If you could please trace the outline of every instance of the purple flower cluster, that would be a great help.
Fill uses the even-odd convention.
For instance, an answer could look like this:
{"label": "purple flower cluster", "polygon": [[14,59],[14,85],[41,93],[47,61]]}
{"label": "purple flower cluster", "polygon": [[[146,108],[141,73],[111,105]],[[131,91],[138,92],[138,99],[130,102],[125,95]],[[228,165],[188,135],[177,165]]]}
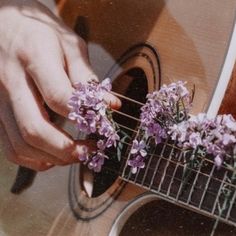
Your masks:
{"label": "purple flower cluster", "polygon": [[[141,125],[140,127],[144,136],[140,138],[143,140],[139,142],[135,140],[131,149],[131,158],[127,164],[131,167],[133,173],[136,173],[137,168],[142,168],[145,166],[144,161],[146,154],[142,155],[140,151],[135,152],[135,150],[139,150],[138,147],[141,147],[142,152],[147,149],[145,140],[148,140],[154,138],[156,144],[162,143],[162,140],[167,138],[168,134],[167,132],[169,127],[178,123],[184,120],[188,119],[192,100],[192,96],[191,95],[185,86],[185,82],[180,81],[167,85],[163,85],[160,90],[147,95],[147,101],[145,105],[141,108]],[[136,146],[139,144],[141,146]]]}
{"label": "purple flower cluster", "polygon": [[188,115],[191,105],[192,98],[189,92],[185,86],[184,87],[185,83],[181,81],[167,85],[163,85],[160,90],[147,95],[147,101],[145,105],[141,109],[141,127],[145,132],[147,137],[154,137],[156,144],[160,143],[164,139],[168,137],[166,131],[168,127],[172,125],[180,122],[188,118]]}
{"label": "purple flower cluster", "polygon": [[113,121],[108,117],[109,109],[108,104],[104,101],[104,97],[105,93],[111,91],[111,84],[110,79],[106,79],[99,83],[96,81],[90,81],[87,85],[79,83],[75,85],[75,90],[68,104],[71,110],[68,116],[70,120],[76,121],[77,126],[78,130],[88,135],[93,133],[97,134],[102,137],[97,143],[98,151],[91,156],[88,155],[88,151],[86,148],[83,153],[83,154],[78,157],[83,162],[88,165],[88,167],[96,172],[100,171],[105,159],[108,158],[105,154],[105,149],[113,146],[116,147],[117,143],[120,139],[119,135],[118,135]]}
{"label": "purple flower cluster", "polygon": [[214,158],[214,162],[217,167],[220,167],[227,156],[232,156],[236,154],[236,122],[231,115],[219,115],[212,119],[208,118],[206,114],[202,113],[194,117],[191,117],[189,120],[181,122],[180,124],[176,124],[169,128],[168,132],[172,139],[177,141],[179,146],[184,148],[191,149],[195,149],[198,147],[204,148],[208,154],[212,154]]}
{"label": "purple flower cluster", "polygon": [[145,167],[144,159],[147,155],[146,147],[146,143],[142,140],[140,142],[135,139],[133,142],[132,147],[130,153],[132,157],[132,159],[128,160],[128,165],[131,166],[131,171],[134,175],[137,171],[137,170]]}
{"label": "purple flower cluster", "polygon": [[189,112],[191,105],[192,97],[186,88],[184,82],[179,81],[179,82],[168,85],[163,85],[160,90],[148,95],[146,104],[141,109],[141,132],[139,132],[138,139],[142,141],[134,140],[131,150],[131,155],[128,164],[131,168],[132,172],[136,173],[139,168],[144,168],[145,164],[145,158],[147,158],[147,151],[149,148],[146,144],[153,139],[155,140],[155,144],[159,144],[165,139],[169,137],[173,140],[176,141],[178,146],[185,150],[200,150],[199,155],[203,153],[209,154],[213,156],[215,165],[219,168],[225,159],[229,157],[236,156],[236,122],[231,115],[219,115],[213,119],[208,118],[206,114],[201,113],[196,116],[189,117]]}
{"label": "purple flower cluster", "polygon": [[[219,168],[228,157],[236,156],[236,122],[231,115],[219,115],[212,119],[208,118],[206,114],[201,113],[196,116],[189,117],[189,113],[192,103],[192,95],[188,92],[184,82],[179,81],[168,85],[163,85],[160,90],[147,95],[147,102],[141,109],[141,122],[137,137],[132,144],[128,164],[134,174],[140,169],[145,168],[145,159],[147,158],[149,150],[153,144],[157,145],[169,137],[176,142],[178,146],[184,150],[199,150],[203,153],[209,154],[213,156],[215,165]],[[121,140],[116,129],[117,126],[113,120],[108,105],[104,100],[104,94],[111,91],[111,83],[109,79],[106,79],[100,83],[93,81],[88,82],[86,85],[78,83],[69,102],[69,106],[71,110],[68,117],[76,123],[79,130],[87,135],[93,134],[97,134],[100,139],[97,142],[97,151],[89,155],[86,147],[79,157],[80,161],[86,164],[91,169],[97,172],[101,171],[104,161],[109,158],[105,153],[106,149],[112,147],[119,147]]]}

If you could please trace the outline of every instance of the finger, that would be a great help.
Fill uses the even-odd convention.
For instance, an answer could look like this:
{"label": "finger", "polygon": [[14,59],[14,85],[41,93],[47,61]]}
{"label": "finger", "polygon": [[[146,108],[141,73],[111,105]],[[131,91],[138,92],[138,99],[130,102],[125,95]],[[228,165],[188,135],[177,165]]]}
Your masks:
{"label": "finger", "polygon": [[4,111],[1,112],[1,119],[4,126],[9,139],[12,146],[18,157],[19,156],[25,156],[30,157],[34,160],[38,161],[51,163],[55,165],[63,165],[66,163],[65,162],[59,159],[54,156],[36,148],[30,145],[24,141],[20,133],[15,121],[14,116],[10,108],[10,106],[6,106],[4,110]]}
{"label": "finger", "polygon": [[96,76],[91,67],[89,60],[88,54],[87,45],[83,39],[79,38],[76,36],[71,36],[67,37],[62,38],[62,46],[66,61],[66,67],[70,80],[73,85],[79,82],[85,84],[90,80],[98,80],[97,76]]}
{"label": "finger", "polygon": [[1,136],[0,142],[0,146],[3,153],[6,158],[10,161],[18,165],[19,165],[38,171],[42,171],[47,170],[53,167],[53,165],[49,163],[45,163],[35,160],[21,156],[17,156],[17,155],[13,148],[7,135],[3,126],[0,121],[0,138]]}
{"label": "finger", "polygon": [[48,106],[57,113],[63,116],[67,117],[69,110],[67,105],[72,93],[73,89],[70,81],[64,69],[64,60],[62,50],[57,37],[55,33],[47,32],[47,42],[43,43],[39,42],[40,46],[31,51],[26,55],[27,59],[26,68],[28,72],[31,76],[44,99]]}
{"label": "finger", "polygon": [[[68,40],[64,40],[62,44],[66,60],[67,70],[72,84],[75,84],[79,82],[86,84],[89,80],[94,80],[98,81],[97,77],[93,71],[89,62],[87,49],[87,45],[86,44],[82,39],[74,38],[72,41]],[[115,96],[110,93],[107,93],[104,98],[104,99],[112,108],[117,109],[121,106],[121,101]]]}
{"label": "finger", "polygon": [[80,142],[75,143],[70,136],[50,122],[43,116],[42,112],[43,108],[41,103],[39,103],[36,94],[35,88],[32,81],[24,72],[20,67],[18,70],[15,76],[17,76],[14,80],[21,78],[18,82],[19,89],[15,90],[15,87],[9,89],[9,93],[11,98],[13,111],[16,118],[17,125],[20,131],[21,136],[26,143],[47,153],[52,155],[57,158],[67,163],[70,163],[78,161],[78,156],[82,154],[84,149]]}
{"label": "finger", "polygon": [[17,158],[10,160],[14,163],[18,165],[23,166],[36,171],[45,171],[52,168],[53,166],[54,168],[54,165],[50,163],[38,161],[36,160],[32,160],[31,158],[20,156],[15,157]]}
{"label": "finger", "polygon": [[117,97],[110,93],[106,93],[104,99],[110,107],[117,110],[118,109],[121,107],[121,100]]}

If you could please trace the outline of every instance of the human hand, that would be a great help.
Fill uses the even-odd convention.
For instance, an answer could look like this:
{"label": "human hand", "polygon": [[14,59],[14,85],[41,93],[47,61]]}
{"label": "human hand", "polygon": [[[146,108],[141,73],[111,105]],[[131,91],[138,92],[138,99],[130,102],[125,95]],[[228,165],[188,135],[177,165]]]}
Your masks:
{"label": "human hand", "polygon": [[[68,100],[71,96],[73,89],[73,85],[79,81],[85,83],[90,79],[95,77],[89,63],[86,43],[69,29],[45,7],[37,1],[3,0],[0,4],[0,22],[4,22],[0,27],[0,136],[5,154],[9,160],[19,165],[24,166],[39,171],[46,170],[55,165],[66,165],[77,161],[79,156],[83,151],[84,146],[92,147],[92,143],[90,140],[74,142],[71,137],[54,124],[49,121],[49,117],[45,109],[44,102],[54,111],[59,114],[66,117],[69,111],[67,105]],[[115,108],[120,107],[120,101],[115,97],[108,93],[106,100]]]}

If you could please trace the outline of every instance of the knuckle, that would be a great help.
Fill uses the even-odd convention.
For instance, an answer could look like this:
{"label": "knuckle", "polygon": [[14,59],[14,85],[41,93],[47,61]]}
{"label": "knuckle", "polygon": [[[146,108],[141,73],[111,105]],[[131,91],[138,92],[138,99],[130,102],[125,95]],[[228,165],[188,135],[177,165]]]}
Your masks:
{"label": "knuckle", "polygon": [[59,90],[55,91],[52,92],[52,91],[47,92],[46,96],[45,94],[45,99],[47,102],[49,106],[50,107],[54,108],[55,107],[59,107],[60,105],[60,108],[63,103],[64,105],[64,100],[66,96],[66,95],[65,91],[62,91]]}
{"label": "knuckle", "polygon": [[68,44],[73,45],[73,46],[78,44],[80,39],[78,36],[73,33],[68,33],[70,34],[66,34],[64,37],[64,39]]}
{"label": "knuckle", "polygon": [[32,144],[38,141],[40,136],[40,128],[38,123],[34,122],[35,123],[28,123],[26,126],[22,127],[21,126],[20,132],[21,130],[21,135],[24,141],[29,144]]}
{"label": "knuckle", "polygon": [[[43,56],[42,51],[48,51],[53,45],[57,45],[58,41],[58,39],[56,34],[50,27],[44,26],[40,26],[39,24],[39,27],[34,30],[30,34],[30,38],[27,34],[27,38],[24,43],[24,44],[27,43],[28,47],[22,47],[24,48],[24,52],[27,56],[29,59],[38,61],[38,57]],[[22,52],[22,49],[19,49],[19,52]],[[45,39],[46,37],[46,41]],[[37,54],[37,58],[36,56]]]}
{"label": "knuckle", "polygon": [[70,36],[70,38],[66,41],[68,46],[69,46],[70,49],[70,53],[76,57],[79,55],[83,54],[83,53],[87,52],[87,44],[85,40],[79,37],[72,35],[74,36]]}
{"label": "knuckle", "polygon": [[64,142],[61,152],[61,158],[64,162],[68,162],[68,164],[71,160],[75,147],[73,143],[74,142],[66,142],[65,144]]}
{"label": "knuckle", "polygon": [[73,34],[72,36],[71,34],[69,40],[71,44],[75,45],[79,43],[79,39],[78,36]]}

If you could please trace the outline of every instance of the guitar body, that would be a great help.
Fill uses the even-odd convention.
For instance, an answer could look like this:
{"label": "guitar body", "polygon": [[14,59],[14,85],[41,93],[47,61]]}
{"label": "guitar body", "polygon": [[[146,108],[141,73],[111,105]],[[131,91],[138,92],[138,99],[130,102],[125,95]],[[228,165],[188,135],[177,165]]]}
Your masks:
{"label": "guitar body", "polygon": [[[161,84],[168,83],[179,80],[187,80],[189,89],[195,85],[195,96],[193,108],[193,112],[207,111],[216,86],[218,82],[220,71],[218,65],[223,62],[224,57],[221,51],[225,49],[216,42],[217,47],[207,48],[207,40],[215,35],[218,27],[226,30],[224,25],[212,27],[207,21],[208,16],[216,19],[215,11],[221,8],[220,3],[215,1],[200,3],[196,1],[192,2],[184,1],[180,4],[178,0],[170,3],[166,1],[146,1],[142,2],[128,1],[124,2],[116,1],[96,1],[92,3],[85,1],[78,2],[74,1],[62,1],[60,7],[60,13],[67,24],[71,27],[75,27],[76,31],[87,40],[90,52],[90,56],[93,67],[100,78],[109,77],[113,79],[113,89],[117,92],[130,97],[127,93],[128,88],[132,82],[142,77],[143,81],[137,83],[131,90],[135,90],[137,94],[130,95],[134,100],[145,101],[145,94],[159,88]],[[86,172],[83,179],[83,168],[72,167],[69,189],[69,205],[58,218],[48,235],[85,235],[91,236],[100,235],[119,235],[127,219],[138,209],[147,203],[159,199],[156,195],[136,185],[125,182],[117,176],[113,176],[114,182],[97,195],[92,197],[93,193],[99,186],[93,182],[105,182],[111,173],[106,174],[102,177],[93,176]],[[190,17],[187,13],[195,6],[199,9],[198,15]],[[196,31],[195,22],[198,18],[200,26]],[[214,4],[214,10],[207,8],[207,4]],[[215,54],[221,55],[222,57],[215,58]],[[204,65],[204,61],[213,63]],[[222,38],[215,38],[220,42]],[[145,86],[145,92],[141,92]],[[63,228],[57,227],[63,224]],[[68,222],[65,227],[64,221]],[[185,17],[180,15],[186,13]],[[76,181],[72,181],[73,176]]]}
{"label": "guitar body", "polygon": [[[225,93],[235,59],[235,54],[228,60],[229,47],[232,43],[236,5],[235,0],[222,1],[212,0],[197,1],[177,0],[148,0],[142,1],[130,0],[126,1],[114,0],[97,0],[93,1],[83,0],[57,0],[57,9],[59,14],[68,26],[72,28],[86,40],[88,44],[90,58],[93,68],[100,78],[110,77],[113,82],[113,90],[137,101],[144,102],[147,93],[159,88],[162,84],[166,84],[180,80],[188,81],[187,88],[192,89],[195,85],[195,94],[193,108],[193,114],[210,111],[210,115],[215,115],[217,112]],[[4,171],[3,167],[12,168],[8,163],[0,164],[0,182],[2,178],[8,184],[0,196],[0,200],[5,205],[0,205],[0,213],[3,235],[15,235],[82,236],[115,236],[120,234],[124,225],[131,215],[147,203],[158,200],[158,195],[136,185],[121,179],[122,165],[115,161],[107,163],[102,174],[93,174],[81,165],[74,165],[69,168],[57,168],[38,175],[33,186],[18,196],[11,195],[8,191],[15,175],[15,168],[8,172]],[[134,117],[138,117],[139,108],[129,104],[124,99],[122,110]],[[133,129],[137,127],[135,123],[124,118],[118,118],[121,123]],[[165,228],[163,235],[175,235],[175,229]],[[214,96],[219,84],[221,92]],[[166,210],[171,212],[171,206]],[[67,180],[69,171],[69,182]]]}
{"label": "guitar body", "polygon": [[[78,195],[73,197],[77,197],[77,201],[75,201],[73,206],[69,205],[65,207],[53,225],[48,235],[76,235],[80,236],[87,235],[119,235],[119,234],[127,220],[139,207],[153,200],[157,200],[157,196],[138,187],[132,184],[127,183],[119,179],[117,179],[109,189],[103,194],[98,197],[92,198],[87,195],[83,189],[78,190]],[[72,204],[73,200],[69,203]],[[73,214],[71,211],[73,208]]]}

